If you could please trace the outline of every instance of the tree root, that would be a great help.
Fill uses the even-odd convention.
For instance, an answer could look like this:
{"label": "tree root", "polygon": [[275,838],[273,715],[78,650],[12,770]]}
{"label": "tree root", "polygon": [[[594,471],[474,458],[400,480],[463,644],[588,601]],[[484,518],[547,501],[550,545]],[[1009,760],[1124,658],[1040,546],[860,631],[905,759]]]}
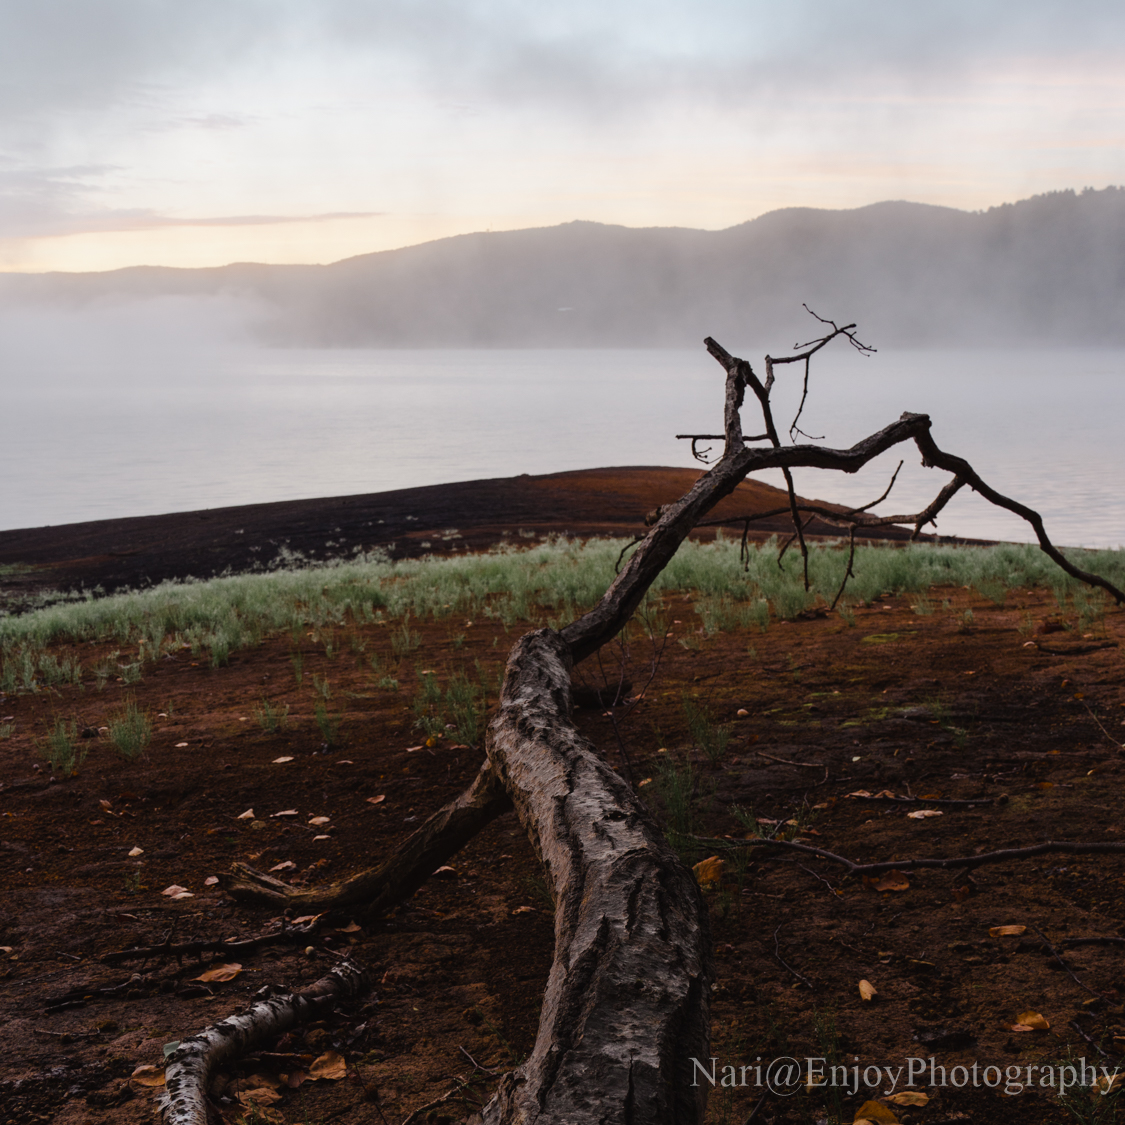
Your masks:
{"label": "tree root", "polygon": [[207,1121],[207,1086],[214,1069],[247,1053],[259,1044],[278,1036],[296,1024],[333,1007],[340,1000],[360,995],[369,986],[365,971],[353,963],[345,961],[320,980],[300,992],[276,991],[269,985],[257,994],[259,999],[244,1013],[226,1018],[181,1042],[167,1060],[164,1089],[156,1097],[161,1125],[204,1125]]}
{"label": "tree root", "polygon": [[428,818],[385,863],[333,884],[308,890],[299,890],[241,863],[232,864],[232,873],[220,877],[223,889],[235,899],[292,907],[299,910],[316,911],[353,906],[362,917],[375,917],[410,897],[436,869],[457,852],[495,818],[512,809],[512,803],[489,763],[484,763],[471,785],[458,797]]}

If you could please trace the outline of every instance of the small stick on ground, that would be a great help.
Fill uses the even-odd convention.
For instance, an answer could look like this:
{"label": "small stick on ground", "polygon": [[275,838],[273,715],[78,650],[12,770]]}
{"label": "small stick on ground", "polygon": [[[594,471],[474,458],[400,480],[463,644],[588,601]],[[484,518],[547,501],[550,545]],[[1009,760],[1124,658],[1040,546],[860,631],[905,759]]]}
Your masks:
{"label": "small stick on ground", "polygon": [[774,955],[776,960],[788,971],[801,982],[811,989],[815,987],[809,979],[793,968],[781,957],[780,950],[779,935],[785,924],[785,922],[778,926],[773,935],[774,943]]}

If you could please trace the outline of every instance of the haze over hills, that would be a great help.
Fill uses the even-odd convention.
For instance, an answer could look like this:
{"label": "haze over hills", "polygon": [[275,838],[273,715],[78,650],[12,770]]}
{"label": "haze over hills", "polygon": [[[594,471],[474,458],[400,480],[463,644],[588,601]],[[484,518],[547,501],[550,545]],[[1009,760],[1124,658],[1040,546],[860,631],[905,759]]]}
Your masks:
{"label": "haze over hills", "polygon": [[668,228],[637,229],[579,221],[549,228],[465,235],[320,266],[236,265],[211,269],[141,267],[94,274],[0,274],[0,306],[11,310],[27,304],[71,307],[162,296],[238,298],[249,302],[255,334],[265,342],[301,346],[532,346],[595,347],[696,346],[705,334],[734,340],[806,338],[813,333],[802,301],[826,317],[859,321],[865,335],[880,344],[923,346],[1006,344],[1125,344],[1125,188],[1056,192],[975,213],[906,202],[887,202],[847,211],[783,209],[721,232]]}

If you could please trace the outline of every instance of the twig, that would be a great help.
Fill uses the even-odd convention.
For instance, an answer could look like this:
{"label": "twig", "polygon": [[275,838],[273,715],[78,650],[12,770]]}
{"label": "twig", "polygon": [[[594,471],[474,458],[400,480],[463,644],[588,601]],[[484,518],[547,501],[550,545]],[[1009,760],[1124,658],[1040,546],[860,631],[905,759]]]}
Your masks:
{"label": "twig", "polygon": [[1103,1057],[1112,1061],[1117,1062],[1121,1061],[1121,1056],[1112,1055],[1105,1051],[1080,1025],[1077,1021],[1071,1021],[1069,1025],[1074,1030]]}
{"label": "twig", "polygon": [[1095,713],[1084,699],[1080,701],[1086,709],[1095,723],[1099,728],[1107,739],[1120,751],[1125,749],[1125,744],[1119,742],[1112,737],[1097,717]]}
{"label": "twig", "polygon": [[800,869],[813,876],[824,884],[834,896],[841,897],[841,892],[837,891],[827,879],[814,870],[800,863],[795,863]]}
{"label": "twig", "polygon": [[814,846],[762,837],[736,842],[717,838],[695,837],[698,841],[729,850],[758,847],[775,847],[800,851],[844,866],[850,874],[867,875],[916,869],[940,869],[973,868],[994,863],[1014,861],[1046,854],[1125,854],[1125,843],[1109,842],[1084,843],[1072,842],[1049,842],[1023,848],[1007,849],[966,857],[910,859],[870,863],[857,863],[847,858]]}
{"label": "twig", "polygon": [[775,950],[774,955],[776,960],[795,977],[811,989],[815,987],[811,981],[785,962],[780,954],[779,933],[786,923],[783,923],[778,926],[773,935]]}
{"label": "twig", "polygon": [[804,762],[793,760],[789,760],[774,756],[761,751],[755,751],[756,754],[768,760],[783,764],[797,767],[814,768],[824,768],[825,763],[815,762]]}
{"label": "twig", "polygon": [[319,929],[319,917],[301,926],[283,925],[281,929],[243,941],[203,940],[172,945],[166,941],[160,945],[115,951],[103,955],[100,959],[104,964],[163,956],[181,957],[206,952],[229,954],[249,952],[274,943],[297,940],[311,936]]}
{"label": "twig", "polygon": [[495,1075],[498,1071],[483,1066],[476,1061],[463,1046],[459,1045],[458,1049],[472,1064],[474,1068],[486,1074]]}
{"label": "twig", "polygon": [[883,802],[897,804],[917,804],[971,807],[1001,803],[1005,803],[1005,798],[956,799],[922,798],[910,796],[855,796],[849,795],[844,799],[850,799],[875,802]]}
{"label": "twig", "polygon": [[1108,1001],[1107,997],[1093,989],[1080,980],[1058,951],[1049,941],[1038,927],[1032,925],[1031,929],[1037,934],[1058,963],[1062,967],[1075,983],[1095,997],[1103,1001]]}

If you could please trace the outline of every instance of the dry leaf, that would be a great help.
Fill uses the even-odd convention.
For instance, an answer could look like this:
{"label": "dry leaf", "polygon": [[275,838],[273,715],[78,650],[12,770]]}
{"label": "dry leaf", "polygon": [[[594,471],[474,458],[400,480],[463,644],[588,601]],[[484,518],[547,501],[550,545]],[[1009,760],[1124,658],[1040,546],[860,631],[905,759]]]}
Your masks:
{"label": "dry leaf", "polygon": [[534,908],[527,906],[520,906],[512,911],[513,916],[526,913],[534,912]]}
{"label": "dry leaf", "polygon": [[896,799],[896,794],[890,790],[884,789],[874,795],[875,799]]}
{"label": "dry leaf", "polygon": [[406,748],[406,752],[410,753],[418,751],[423,749],[425,745],[418,745]]}
{"label": "dry leaf", "polygon": [[908,880],[904,873],[897,871],[892,871],[873,881],[871,885],[876,890],[882,892],[899,892],[908,890],[910,885]]}
{"label": "dry leaf", "polygon": [[300,815],[298,810],[294,809],[286,809],[288,810],[283,810],[271,815],[271,818],[296,817]]}
{"label": "dry leaf", "polygon": [[447,865],[443,865],[434,871],[431,877],[443,879],[457,879],[457,872],[454,867]]}
{"label": "dry leaf", "polygon": [[311,1063],[308,1073],[311,1080],[340,1080],[346,1078],[346,1063],[344,1058],[335,1051],[329,1051],[319,1057]]}
{"label": "dry leaf", "polygon": [[180,742],[175,744],[175,748],[184,748],[188,747],[189,743],[185,741],[186,742]]}
{"label": "dry leaf", "polygon": [[292,861],[284,861],[274,866],[269,869],[270,873],[274,872],[295,868],[296,864]]}
{"label": "dry leaf", "polygon": [[144,854],[144,850],[138,846],[135,846],[127,853],[129,857],[136,857]]}
{"label": "dry leaf", "polygon": [[909,812],[906,816],[911,819],[923,819],[933,817],[942,816],[943,812],[939,810],[926,809]]}
{"label": "dry leaf", "polygon": [[1045,791],[1050,789],[1054,787],[1054,783],[1047,781],[1043,781],[1036,783],[1038,788]]}
{"label": "dry leaf", "polygon": [[376,796],[367,798],[365,802],[375,805],[382,803],[385,799],[385,794],[381,794]]}
{"label": "dry leaf", "polygon": [[298,1088],[308,1077],[308,1072],[302,1069],[296,1069],[289,1073],[280,1075],[283,1084],[292,1089]]}
{"label": "dry leaf", "polygon": [[1034,1011],[1026,1011],[1017,1015],[1015,1024],[1010,1030],[1017,1031],[1024,1031],[1047,1030],[1050,1026],[1049,1022],[1039,1013]]}
{"label": "dry leaf", "polygon": [[342,933],[356,933],[361,932],[361,927],[353,920],[346,926],[337,928],[337,932]]}
{"label": "dry leaf", "polygon": [[898,1119],[892,1110],[880,1102],[872,1100],[864,1103],[856,1113],[852,1125],[857,1125],[862,1121],[870,1122],[874,1125],[898,1125]]}
{"label": "dry leaf", "polygon": [[305,915],[292,919],[291,925],[300,925],[316,921],[323,914],[316,914],[314,915]]}
{"label": "dry leaf", "polygon": [[749,717],[749,711],[744,708],[740,708],[736,713],[736,717],[740,718]]}
{"label": "dry leaf", "polygon": [[242,970],[241,964],[234,963],[220,965],[208,970],[191,980],[207,983],[224,982],[234,979]]}
{"label": "dry leaf", "polygon": [[351,760],[344,759],[346,760],[339,760],[334,764],[339,765],[351,765],[355,763]]}
{"label": "dry leaf", "polygon": [[204,886],[213,886],[219,884],[219,878],[216,876],[208,876],[204,881]]}
{"label": "dry leaf", "polygon": [[144,1064],[136,1068],[132,1074],[130,1080],[140,1086],[147,1087],[159,1087],[165,1084],[165,1072],[163,1068],[158,1068],[152,1065]]}
{"label": "dry leaf", "polygon": [[188,897],[195,897],[186,888],[173,884],[161,892],[162,895],[167,896],[173,899],[180,899]]}
{"label": "dry leaf", "polygon": [[652,783],[654,779],[651,777],[642,780],[637,784],[637,788],[643,787]]}
{"label": "dry leaf", "polygon": [[868,790],[858,790],[845,795],[846,798],[870,798],[872,795]]}
{"label": "dry leaf", "polygon": [[1014,936],[1022,934],[1026,931],[1027,927],[1023,925],[1006,925],[989,928],[989,937]]}
{"label": "dry leaf", "polygon": [[700,886],[710,885],[718,882],[723,874],[724,862],[719,856],[712,856],[694,865],[693,869],[696,879]]}
{"label": "dry leaf", "polygon": [[313,837],[313,842],[331,839],[330,835],[317,835]]}
{"label": "dry leaf", "polygon": [[1125,1084],[1125,1074],[1118,1073],[1110,1077],[1104,1076],[1098,1079],[1096,1083],[1102,1096],[1107,1095],[1122,1088]]}
{"label": "dry leaf", "polygon": [[929,1095],[918,1091],[905,1091],[887,1097],[886,1101],[896,1105],[921,1106],[925,1106],[931,1100]]}
{"label": "dry leaf", "polygon": [[863,1001],[871,1001],[874,997],[878,995],[878,990],[868,981],[864,979],[859,981],[858,986],[859,993]]}
{"label": "dry leaf", "polygon": [[252,808],[247,810],[243,813],[236,817],[236,819],[244,820],[249,819],[255,819],[255,814]]}
{"label": "dry leaf", "polygon": [[326,816],[312,817],[308,822],[309,825],[321,825],[330,823],[330,818]]}
{"label": "dry leaf", "polygon": [[293,761],[294,760],[293,756],[282,756],[272,760],[272,764],[281,764]]}

